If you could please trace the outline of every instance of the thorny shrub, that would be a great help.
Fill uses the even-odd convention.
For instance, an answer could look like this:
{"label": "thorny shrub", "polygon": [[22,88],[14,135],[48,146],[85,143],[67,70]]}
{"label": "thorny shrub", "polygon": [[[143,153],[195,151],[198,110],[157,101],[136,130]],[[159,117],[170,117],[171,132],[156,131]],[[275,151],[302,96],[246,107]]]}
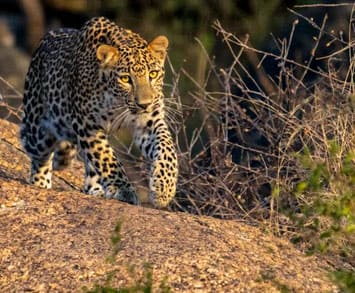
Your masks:
{"label": "thorny shrub", "polygon": [[[243,40],[237,36],[225,31],[219,22],[215,23],[214,28],[233,58],[229,67],[221,68],[204,51],[208,69],[203,80],[197,81],[182,69],[178,72],[172,71],[176,79],[172,93],[180,102],[180,95],[176,83],[183,78],[190,80],[195,88],[189,92],[189,103],[177,103],[176,109],[181,111],[184,123],[172,123],[179,152],[180,170],[178,193],[171,209],[226,219],[243,219],[253,223],[261,223],[275,233],[285,235],[296,242],[300,242],[306,250],[330,251],[350,262],[354,257],[355,171],[355,120],[354,49],[351,41],[353,14],[353,9],[350,15],[348,40],[338,36],[335,31],[326,32],[327,14],[318,25],[313,19],[297,14],[298,19],[294,21],[289,38],[276,41],[279,53],[258,50],[248,44],[248,36]],[[291,58],[290,49],[300,18],[317,30],[314,45],[311,49],[307,62],[301,63]],[[265,62],[274,67],[272,76],[267,74],[263,68]],[[320,45],[327,46],[327,55],[316,56],[318,51],[322,52]],[[252,75],[244,60],[254,64]]]}

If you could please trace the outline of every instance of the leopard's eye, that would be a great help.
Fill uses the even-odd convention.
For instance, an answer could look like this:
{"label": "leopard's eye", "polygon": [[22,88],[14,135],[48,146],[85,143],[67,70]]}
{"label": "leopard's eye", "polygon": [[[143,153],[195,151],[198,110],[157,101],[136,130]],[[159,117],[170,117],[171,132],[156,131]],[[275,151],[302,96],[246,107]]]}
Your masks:
{"label": "leopard's eye", "polygon": [[131,79],[129,75],[123,75],[119,77],[119,80],[123,83],[131,83]]}
{"label": "leopard's eye", "polygon": [[151,71],[149,74],[149,78],[152,79],[156,78],[158,74],[158,71]]}

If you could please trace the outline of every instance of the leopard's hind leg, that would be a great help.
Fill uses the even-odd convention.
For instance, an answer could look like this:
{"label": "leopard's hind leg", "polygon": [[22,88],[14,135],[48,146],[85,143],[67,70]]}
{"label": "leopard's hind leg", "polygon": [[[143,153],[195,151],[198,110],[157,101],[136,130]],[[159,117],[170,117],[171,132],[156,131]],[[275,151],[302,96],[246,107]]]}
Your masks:
{"label": "leopard's hind leg", "polygon": [[27,123],[23,123],[21,131],[21,135],[22,143],[31,160],[31,168],[30,183],[34,185],[39,187],[48,189],[52,187],[52,166],[53,152],[57,142],[56,138],[46,129],[42,126],[38,125],[37,126],[33,125],[31,126]]}

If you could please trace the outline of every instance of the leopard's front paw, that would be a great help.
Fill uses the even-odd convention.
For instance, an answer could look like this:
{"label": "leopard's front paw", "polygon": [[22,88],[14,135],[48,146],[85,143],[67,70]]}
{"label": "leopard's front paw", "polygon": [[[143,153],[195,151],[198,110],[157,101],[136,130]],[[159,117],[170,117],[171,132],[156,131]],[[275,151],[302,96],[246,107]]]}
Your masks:
{"label": "leopard's front paw", "polygon": [[169,205],[169,204],[174,197],[176,192],[176,181],[177,181],[175,177],[167,178],[164,179],[156,177],[151,177],[150,182],[150,191],[149,195],[150,201],[155,207],[159,208],[163,208]]}

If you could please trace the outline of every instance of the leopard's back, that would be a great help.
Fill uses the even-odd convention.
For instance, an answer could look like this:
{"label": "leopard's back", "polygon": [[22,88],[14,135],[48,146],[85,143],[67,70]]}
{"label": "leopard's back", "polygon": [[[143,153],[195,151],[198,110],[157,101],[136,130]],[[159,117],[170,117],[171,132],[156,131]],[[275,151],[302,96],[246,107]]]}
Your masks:
{"label": "leopard's back", "polygon": [[23,101],[24,109],[24,114],[21,135],[23,138],[41,122],[48,125],[53,123],[50,127],[56,127],[61,136],[65,136],[63,128],[69,127],[70,123],[69,119],[70,105],[70,95],[68,87],[68,80],[73,69],[73,59],[75,46],[79,31],[74,29],[58,29],[60,30],[51,31],[46,34],[32,57],[29,69],[25,80]]}

